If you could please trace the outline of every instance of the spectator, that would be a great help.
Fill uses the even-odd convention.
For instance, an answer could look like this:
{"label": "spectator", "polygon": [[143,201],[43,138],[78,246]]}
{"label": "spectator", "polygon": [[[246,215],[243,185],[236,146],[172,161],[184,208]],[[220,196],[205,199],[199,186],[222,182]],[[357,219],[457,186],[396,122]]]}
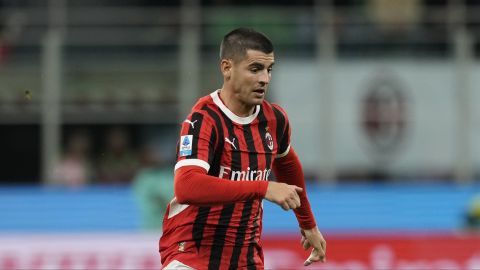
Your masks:
{"label": "spectator", "polygon": [[138,167],[138,160],[135,152],[131,148],[129,135],[126,130],[120,127],[115,127],[108,132],[105,143],[105,150],[101,152],[98,165],[98,182],[106,184],[123,184],[131,182],[135,174]]}
{"label": "spectator", "polygon": [[[25,17],[23,13],[18,12],[14,12],[4,17],[0,17],[0,66],[7,62],[8,58],[12,52],[13,48],[19,37],[23,29],[23,26],[25,22]],[[0,12],[2,8],[0,4]]]}
{"label": "spectator", "polygon": [[133,186],[136,199],[138,204],[142,219],[142,227],[146,230],[150,230],[161,231],[162,227],[163,216],[166,210],[167,205],[173,197],[173,176],[172,163],[164,159],[164,155],[161,150],[150,145],[146,145],[142,150],[140,156],[141,168],[136,175],[133,181]]}
{"label": "spectator", "polygon": [[53,175],[55,184],[73,187],[83,186],[90,182],[92,178],[92,171],[89,159],[89,154],[91,142],[89,136],[83,132],[79,132],[73,134],[69,139],[66,147],[66,151],[60,161],[54,169]]}
{"label": "spectator", "polygon": [[419,0],[404,0],[400,1],[394,0],[368,0],[368,7],[374,21],[383,33],[400,34],[413,29],[416,27],[421,15],[421,6]]}
{"label": "spectator", "polygon": [[478,195],[472,199],[468,207],[465,217],[466,228],[467,230],[476,231],[480,230],[480,195]]}

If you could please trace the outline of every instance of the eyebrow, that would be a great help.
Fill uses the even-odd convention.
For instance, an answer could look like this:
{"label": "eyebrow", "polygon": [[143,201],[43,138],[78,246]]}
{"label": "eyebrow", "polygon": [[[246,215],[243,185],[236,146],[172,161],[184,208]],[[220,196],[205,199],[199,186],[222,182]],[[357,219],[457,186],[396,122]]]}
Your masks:
{"label": "eyebrow", "polygon": [[[263,64],[258,62],[254,62],[252,63],[247,66],[252,67],[259,67],[263,68],[266,66]],[[273,67],[273,66],[275,63],[274,62],[270,64],[271,65],[267,67],[269,68]]]}

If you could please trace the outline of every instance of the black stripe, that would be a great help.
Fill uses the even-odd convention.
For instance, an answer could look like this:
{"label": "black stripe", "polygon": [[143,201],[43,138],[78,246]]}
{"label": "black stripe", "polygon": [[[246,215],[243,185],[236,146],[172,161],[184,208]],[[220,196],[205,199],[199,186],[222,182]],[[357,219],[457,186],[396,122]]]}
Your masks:
{"label": "black stripe", "polygon": [[[234,171],[240,171],[242,170],[241,151],[236,149],[232,149],[231,156],[231,170]],[[227,128],[230,141],[231,141],[235,140],[236,146],[237,148],[241,147],[238,139],[234,132],[234,126],[231,120],[222,112],[221,115],[223,117],[225,124]]]}
{"label": "black stripe", "polygon": [[[285,118],[281,111],[275,107],[273,106],[272,106],[276,119],[277,124],[276,133],[277,144],[278,146],[278,151],[276,151],[280,154],[284,152],[282,151],[285,151],[287,146],[281,145],[280,142],[282,142],[285,131]],[[280,147],[285,147],[285,149],[284,149]]]}
{"label": "black stripe", "polygon": [[198,252],[199,251],[203,237],[204,229],[210,211],[210,207],[199,207],[196,218],[195,219],[192,230],[192,238],[195,242],[196,247]]}
{"label": "black stripe", "polygon": [[266,169],[270,169],[272,160],[272,151],[268,148],[268,144],[265,138],[266,136],[268,126],[268,122],[264,114],[263,109],[261,109],[258,115],[259,122],[258,126],[258,130],[261,137],[264,150],[266,154],[265,156],[266,160]]}
{"label": "black stripe", "polygon": [[[199,207],[198,213],[193,225],[192,234],[198,251],[200,248],[202,239],[203,239],[204,228],[206,224],[207,219],[211,209],[210,207]],[[218,153],[216,154],[219,149],[223,152],[223,143],[220,149],[217,145],[217,149],[213,155],[213,160],[211,160],[212,151],[209,151],[209,163],[211,166],[209,171],[209,175],[213,175],[218,176],[219,166],[220,161]],[[206,111],[214,120],[216,126],[220,133],[218,138],[223,138],[223,129],[221,121],[218,115],[205,105],[202,109]],[[210,143],[214,145],[216,133],[213,127],[210,138]],[[219,143],[224,141],[219,139]]]}
{"label": "black stripe", "polygon": [[[236,205],[235,203],[224,205],[220,215],[219,221],[216,227],[214,238],[214,242],[211,251],[209,265],[209,269],[217,269],[219,268],[225,242],[226,233],[229,226],[234,209]],[[231,156],[232,162],[231,167],[232,171],[236,171],[241,170],[241,152],[234,149],[232,149]],[[224,121],[227,127],[229,139],[233,141],[233,137],[237,143],[237,146],[239,146],[238,142],[238,138],[235,136],[233,123],[231,121],[224,113],[220,114]]]}
{"label": "black stripe", "polygon": [[278,153],[281,154],[283,154],[287,149],[289,144],[288,141],[289,140],[288,131],[290,127],[289,128],[289,123],[287,122],[283,137],[279,144],[279,151],[282,151]]}
{"label": "black stripe", "polygon": [[211,164],[212,164],[215,156],[215,146],[217,138],[216,134],[215,129],[213,126],[211,129],[210,136],[210,140],[209,142],[210,146],[208,152],[208,163]]}
{"label": "black stripe", "polygon": [[178,161],[179,157],[180,143],[180,139],[177,140],[176,149],[176,155],[175,160]]}
{"label": "black stripe", "polygon": [[[249,155],[249,166],[251,171],[259,169],[258,168],[258,152],[255,147],[254,139],[252,134],[251,127],[250,125],[244,125],[243,128],[244,137],[246,141],[247,146]],[[249,180],[255,180],[253,179],[248,179],[249,176],[247,176],[248,181]]]}
{"label": "black stripe", "polygon": [[[254,229],[253,227],[252,233],[249,240],[249,245],[247,251],[247,269],[251,270],[255,270],[256,268],[255,262],[254,259],[254,250],[257,245],[255,238],[256,231],[259,227],[258,223],[258,219],[261,206],[262,205],[258,205],[257,209],[257,213],[255,213],[254,221],[253,223]],[[259,204],[261,204],[261,201],[258,201]]]}
{"label": "black stripe", "polygon": [[198,146],[201,128],[202,128],[203,119],[203,115],[197,112],[196,112],[194,113],[193,113],[191,118],[190,121],[195,123],[193,125],[189,124],[190,125],[188,133],[189,134],[193,135],[192,148],[192,154],[186,157],[188,159],[197,159],[198,157]]}
{"label": "black stripe", "polygon": [[210,155],[209,157],[210,169],[208,174],[214,176],[218,177],[219,175],[221,158],[224,150],[224,131],[222,122],[220,116],[213,110],[206,105],[202,107],[202,110],[206,111],[215,122],[215,126],[217,127],[217,132],[219,133],[217,137],[218,138],[218,142],[213,156],[213,160],[211,162],[210,159]]}
{"label": "black stripe", "polygon": [[223,251],[227,229],[229,228],[230,221],[235,207],[234,203],[225,205],[224,206],[221,212],[218,224],[217,224],[214,236],[214,239],[210,256],[209,265],[208,269],[214,270],[219,269]]}
{"label": "black stripe", "polygon": [[[242,212],[241,221],[237,230],[235,242],[235,246],[233,250],[229,269],[237,269],[240,255],[245,240],[246,232],[250,218],[252,209],[253,201],[251,200],[244,203],[244,207]],[[250,171],[256,171],[258,168],[258,152],[255,147],[254,139],[252,133],[250,125],[244,125],[243,130],[249,154],[249,163]],[[246,175],[248,180],[255,180],[253,179],[249,179],[250,175]]]}
{"label": "black stripe", "polygon": [[[222,112],[220,114],[223,119],[226,126],[227,127],[228,135],[229,140],[231,141],[235,140],[236,147],[239,148],[240,146],[239,141],[237,137],[234,132],[234,126],[231,120]],[[231,166],[231,171],[241,171],[242,169],[241,152],[240,150],[232,149],[231,156],[231,161],[230,168]],[[222,142],[223,146],[225,143],[223,140]]]}
{"label": "black stripe", "polygon": [[[272,160],[272,153],[268,146],[268,145],[265,139],[268,125],[268,121],[265,116],[263,108],[262,107],[258,115],[259,122],[258,126],[258,130],[261,137],[263,146],[265,153],[266,165],[266,169],[270,169]],[[257,212],[255,215],[253,224],[254,228],[253,227],[252,233],[249,238],[249,245],[247,251],[247,264],[248,264],[247,268],[252,270],[256,268],[254,260],[254,254],[255,248],[257,244],[255,240],[255,235],[259,226],[258,221],[261,205],[259,205]],[[261,201],[258,203],[261,204]]]}
{"label": "black stripe", "polygon": [[236,235],[235,244],[231,257],[229,269],[233,270],[238,268],[239,257],[240,257],[242,247],[244,246],[245,237],[246,235],[246,231],[248,227],[248,223],[250,219],[252,209],[253,201],[254,200],[251,200],[244,203],[244,207],[242,213],[240,224],[237,231]]}

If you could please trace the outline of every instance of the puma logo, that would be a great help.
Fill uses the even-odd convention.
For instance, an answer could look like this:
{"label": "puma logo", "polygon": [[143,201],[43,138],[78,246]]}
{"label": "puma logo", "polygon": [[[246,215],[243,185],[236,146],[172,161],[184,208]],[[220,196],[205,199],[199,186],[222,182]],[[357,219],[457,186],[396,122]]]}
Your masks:
{"label": "puma logo", "polygon": [[225,142],[226,142],[232,145],[232,146],[236,151],[237,149],[234,143],[235,143],[235,138],[233,138],[233,141],[230,141],[229,138],[225,137]]}
{"label": "puma logo", "polygon": [[194,126],[194,124],[198,121],[196,120],[192,122],[188,119],[187,119],[183,122],[189,123],[192,127],[192,129],[196,128]]}

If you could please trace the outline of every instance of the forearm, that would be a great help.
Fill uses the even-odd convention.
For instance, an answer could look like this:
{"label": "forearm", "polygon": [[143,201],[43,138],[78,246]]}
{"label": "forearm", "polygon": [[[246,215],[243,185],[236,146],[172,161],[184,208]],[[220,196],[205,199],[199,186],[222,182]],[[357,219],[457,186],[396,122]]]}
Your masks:
{"label": "forearm", "polygon": [[281,158],[276,159],[274,163],[273,170],[278,182],[286,183],[291,185],[295,185],[302,188],[304,190],[299,194],[301,205],[299,208],[294,209],[294,212],[297,218],[299,225],[302,229],[309,229],[314,228],[316,224],[306,192],[305,185],[303,169],[298,158],[292,147],[288,154]]}
{"label": "forearm", "polygon": [[176,170],[175,175],[174,186],[175,196],[180,204],[203,205],[209,205],[231,203],[247,200],[264,198],[268,185],[268,181],[233,181],[212,176],[206,174],[205,170],[196,166],[185,166]]}

